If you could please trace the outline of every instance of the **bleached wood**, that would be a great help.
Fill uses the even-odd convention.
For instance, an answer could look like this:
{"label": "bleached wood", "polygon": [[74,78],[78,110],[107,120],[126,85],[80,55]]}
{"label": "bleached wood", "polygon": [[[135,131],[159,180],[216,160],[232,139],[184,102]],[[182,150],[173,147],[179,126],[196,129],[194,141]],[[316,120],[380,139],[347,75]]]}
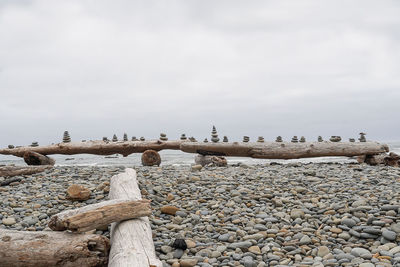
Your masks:
{"label": "bleached wood", "polygon": [[127,156],[133,153],[141,153],[149,149],[157,151],[168,149],[179,150],[181,143],[190,141],[168,141],[155,140],[151,141],[122,141],[114,142],[94,141],[80,142],[62,143],[46,146],[30,147],[22,147],[10,149],[8,148],[4,149],[0,149],[0,154],[17,156],[22,158],[27,151],[38,153],[42,155],[59,154],[71,155],[76,154],[84,154],[107,155],[120,154],[124,156]]}
{"label": "bleached wood", "polygon": [[61,212],[52,216],[48,225],[53,230],[58,231],[69,230],[80,233],[99,228],[99,227],[124,220],[146,216],[151,214],[150,200],[113,199],[115,200],[102,201],[104,202],[88,205],[81,208]]}
{"label": "bleached wood", "polygon": [[[150,224],[148,217],[143,217],[112,224],[111,233],[111,248],[108,267],[142,266],[140,267],[151,266],[161,267],[162,263],[156,257]],[[138,200],[142,199],[140,190],[137,183],[136,172],[134,169],[127,168],[124,173],[116,175],[111,178],[110,190],[109,195],[110,199],[115,199],[126,198]]]}
{"label": "bleached wood", "polygon": [[108,257],[108,252],[110,245],[109,241],[105,236],[90,234],[79,234],[64,232],[38,231],[39,232],[25,231],[20,231],[0,229],[0,266],[5,267],[51,267],[55,266],[62,267],[73,267],[77,266],[81,267],[94,266],[106,266]]}
{"label": "bleached wood", "polygon": [[293,159],[330,156],[344,156],[348,157],[362,155],[371,155],[388,152],[388,147],[387,145],[374,142],[351,143],[343,142],[335,143],[326,141],[324,142],[316,142],[298,143],[284,142],[280,143],[276,142],[254,143],[240,143],[236,142],[232,143],[209,143],[187,142],[180,145],[182,151],[190,153],[196,153],[204,155],[234,156],[270,159]]}
{"label": "bleached wood", "polygon": [[0,167],[0,177],[10,177],[20,175],[29,175],[42,172],[53,167],[54,166],[49,165],[46,165],[42,166],[28,166],[30,167],[22,166],[6,166]]}

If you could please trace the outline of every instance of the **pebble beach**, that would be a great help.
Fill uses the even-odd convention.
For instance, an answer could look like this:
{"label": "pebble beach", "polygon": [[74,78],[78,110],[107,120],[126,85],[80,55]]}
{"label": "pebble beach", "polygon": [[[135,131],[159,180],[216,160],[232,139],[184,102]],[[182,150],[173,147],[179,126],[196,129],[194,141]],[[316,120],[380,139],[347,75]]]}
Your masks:
{"label": "pebble beach", "polygon": [[[166,165],[159,167],[149,167],[135,166],[143,198],[150,199],[153,211],[150,217],[156,254],[165,266],[181,267],[190,266],[241,266],[250,267],[273,266],[400,266],[400,169],[352,163],[295,163],[283,164],[271,162],[257,165],[236,164],[225,167],[204,167],[200,170],[189,166]],[[46,231],[50,216],[62,211],[95,203],[108,199],[109,183],[112,176],[124,171],[125,166],[57,166],[43,173],[23,177],[22,181],[0,187],[0,227],[15,230]],[[67,199],[66,190],[72,184],[82,185],[91,190],[91,197],[85,201],[72,201]],[[184,250],[173,248],[174,239],[185,239],[188,248]],[[97,229],[96,233],[109,236],[109,229]]]}

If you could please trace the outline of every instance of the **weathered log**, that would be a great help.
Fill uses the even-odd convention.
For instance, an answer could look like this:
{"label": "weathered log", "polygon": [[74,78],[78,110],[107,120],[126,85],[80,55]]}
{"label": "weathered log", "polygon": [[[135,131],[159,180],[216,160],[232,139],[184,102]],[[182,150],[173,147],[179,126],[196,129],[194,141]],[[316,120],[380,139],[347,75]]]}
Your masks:
{"label": "weathered log", "polygon": [[59,231],[68,230],[66,229],[76,232],[85,232],[94,229],[116,222],[124,220],[146,216],[151,214],[150,200],[138,200],[116,199],[114,200],[110,200],[95,204],[88,205],[81,208],[71,210],[67,210],[52,216],[48,225],[53,230]]}
{"label": "weathered log", "polygon": [[25,162],[29,165],[53,165],[55,164],[55,160],[47,156],[40,154],[36,152],[30,151],[28,151],[24,153],[23,157]]}
{"label": "weathered log", "polygon": [[23,179],[20,177],[12,177],[14,178],[10,178],[5,180],[0,183],[0,186],[5,186],[10,184],[14,182],[19,182]]}
{"label": "weathered log", "polygon": [[81,267],[92,266],[106,266],[108,257],[108,253],[110,246],[109,240],[105,236],[90,234],[79,234],[63,232],[37,231],[39,232],[7,230],[0,229],[0,266],[5,267],[44,267],[57,266],[70,267],[77,266]]}
{"label": "weathered log", "polygon": [[[147,217],[142,217],[112,224],[111,233],[111,248],[108,267],[123,266],[152,266],[161,267],[162,263],[158,260],[156,256],[152,237],[152,233],[149,221]],[[137,182],[135,170],[127,168],[124,173],[111,177],[110,193],[109,194],[110,199],[115,199],[126,198],[130,199],[141,200],[141,194]]]}
{"label": "weathered log", "polygon": [[152,166],[157,165],[158,167],[161,163],[161,159],[160,155],[157,151],[153,150],[146,150],[142,155],[141,159],[143,167],[144,166]]}
{"label": "weathered log", "polygon": [[382,165],[396,167],[400,167],[400,156],[395,153],[392,152],[388,154],[384,153],[383,153],[376,155],[365,155],[357,157],[357,161],[360,163],[366,163],[373,166],[378,165]]}
{"label": "weathered log", "polygon": [[221,156],[217,156],[201,155],[199,154],[195,156],[195,163],[200,165],[204,167],[204,166],[209,165],[214,165],[220,167],[228,166],[227,165],[227,159]]}
{"label": "weathered log", "polygon": [[133,153],[142,153],[147,150],[151,149],[152,150],[159,151],[165,149],[179,150],[182,142],[190,142],[186,140],[170,141],[152,140],[154,141],[121,141],[115,142],[93,141],[81,142],[61,143],[47,146],[29,147],[22,147],[10,149],[8,148],[4,149],[0,149],[0,154],[9,155],[13,155],[19,157],[23,157],[26,152],[35,152],[42,155],[59,154],[69,155],[78,154],[84,154],[107,155],[120,154],[124,156],[127,156]]}
{"label": "weathered log", "polygon": [[10,177],[20,175],[28,175],[42,172],[53,167],[54,166],[47,165],[45,166],[34,166],[29,167],[21,166],[8,166],[0,167],[0,177]]}
{"label": "weathered log", "polygon": [[388,146],[384,144],[380,144],[376,142],[350,143],[315,142],[303,143],[293,143],[285,142],[279,143],[275,142],[255,143],[240,143],[236,142],[232,143],[209,143],[188,142],[182,143],[180,147],[182,151],[190,153],[196,153],[204,155],[233,156],[272,159],[292,159],[329,156],[344,156],[371,155],[388,152]]}

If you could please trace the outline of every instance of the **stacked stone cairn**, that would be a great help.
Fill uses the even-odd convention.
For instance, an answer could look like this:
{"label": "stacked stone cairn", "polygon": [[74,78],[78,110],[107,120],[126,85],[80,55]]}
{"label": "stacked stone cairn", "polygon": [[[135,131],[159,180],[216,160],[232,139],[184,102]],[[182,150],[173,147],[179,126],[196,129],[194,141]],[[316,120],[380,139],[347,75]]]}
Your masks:
{"label": "stacked stone cairn", "polygon": [[223,138],[223,142],[228,142],[228,140],[227,136],[224,136]]}
{"label": "stacked stone cairn", "polygon": [[134,135],[131,139],[131,141],[138,141],[138,140]]}
{"label": "stacked stone cairn", "polygon": [[355,142],[355,139],[353,138],[349,138],[349,142]]}
{"label": "stacked stone cairn", "polygon": [[104,142],[108,142],[109,141],[107,137],[103,137],[102,139]]}
{"label": "stacked stone cairn", "polygon": [[318,142],[323,142],[323,140],[322,136],[318,136]]}
{"label": "stacked stone cairn", "polygon": [[144,137],[140,137],[140,141],[145,141],[145,138]]}
{"label": "stacked stone cairn", "polygon": [[63,143],[67,143],[71,142],[71,139],[68,131],[64,131],[63,138]]}
{"label": "stacked stone cairn", "polygon": [[298,143],[298,139],[297,136],[293,136],[293,138],[291,140],[292,143]]}
{"label": "stacked stone cairn", "polygon": [[124,142],[128,141],[128,137],[126,133],[124,133],[123,138],[123,139]]}
{"label": "stacked stone cairn", "polygon": [[340,142],[341,141],[341,137],[339,136],[331,136],[331,138],[329,140],[332,142]]}
{"label": "stacked stone cairn", "polygon": [[11,149],[15,148],[14,145],[8,145],[8,148]]}
{"label": "stacked stone cairn", "polygon": [[361,132],[360,134],[359,141],[362,142],[366,142],[366,136],[365,138],[366,133]]}
{"label": "stacked stone cairn", "polygon": [[189,140],[192,142],[197,142],[196,138],[192,136],[193,137],[189,137]]}
{"label": "stacked stone cairn", "polygon": [[283,142],[283,140],[281,136],[279,136],[276,138],[276,142]]}
{"label": "stacked stone cairn", "polygon": [[206,143],[208,143],[208,141],[206,137],[203,142]]}
{"label": "stacked stone cairn", "polygon": [[306,140],[304,136],[301,136],[300,141],[302,143],[306,142]]}
{"label": "stacked stone cairn", "polygon": [[261,136],[259,136],[257,142],[263,143],[264,142],[264,138]]}
{"label": "stacked stone cairn", "polygon": [[218,134],[217,133],[216,128],[214,125],[212,130],[211,137],[212,135],[211,141],[215,143],[219,142]]}
{"label": "stacked stone cairn", "polygon": [[187,140],[187,138],[185,134],[183,133],[180,138],[182,140]]}
{"label": "stacked stone cairn", "polygon": [[38,142],[32,142],[31,147],[35,147],[39,146]]}
{"label": "stacked stone cairn", "polygon": [[244,136],[243,138],[243,142],[247,143],[248,141],[249,143],[250,139],[248,136]]}
{"label": "stacked stone cairn", "polygon": [[118,140],[117,136],[115,135],[117,134],[114,134],[112,140],[112,142],[117,142]]}
{"label": "stacked stone cairn", "polygon": [[167,141],[168,139],[165,133],[160,133],[160,140],[163,141]]}

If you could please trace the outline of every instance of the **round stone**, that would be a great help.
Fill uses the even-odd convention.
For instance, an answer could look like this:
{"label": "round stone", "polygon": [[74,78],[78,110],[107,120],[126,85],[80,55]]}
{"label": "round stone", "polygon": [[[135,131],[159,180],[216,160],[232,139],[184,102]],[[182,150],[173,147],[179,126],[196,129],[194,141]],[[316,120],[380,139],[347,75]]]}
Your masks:
{"label": "round stone", "polygon": [[3,224],[8,226],[13,225],[16,223],[16,219],[12,217],[7,217],[9,218],[4,218],[2,221]]}

